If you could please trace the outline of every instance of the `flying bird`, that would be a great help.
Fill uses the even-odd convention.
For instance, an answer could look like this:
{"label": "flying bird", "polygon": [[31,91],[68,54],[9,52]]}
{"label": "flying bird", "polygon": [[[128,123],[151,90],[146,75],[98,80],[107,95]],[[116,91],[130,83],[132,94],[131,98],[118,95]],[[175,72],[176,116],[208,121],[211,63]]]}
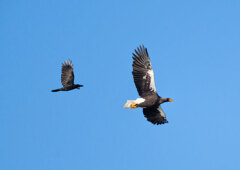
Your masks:
{"label": "flying bird", "polygon": [[132,67],[133,65],[133,70],[132,72],[136,88],[140,97],[135,100],[127,100],[126,104],[122,107],[131,109],[135,108],[139,108],[137,107],[143,108],[143,113],[147,120],[154,124],[161,124],[168,123],[166,116],[160,105],[165,102],[173,102],[173,100],[169,98],[160,97],[156,91],[155,83],[154,78],[154,74],[148,53],[147,48],[143,47],[145,46],[141,46],[133,53],[133,62]]}
{"label": "flying bird", "polygon": [[67,91],[75,89],[81,89],[79,88],[84,86],[79,84],[74,84],[74,78],[73,65],[71,60],[66,60],[62,65],[61,84],[62,82],[63,87],[58,89],[52,90],[52,92],[65,91]]}

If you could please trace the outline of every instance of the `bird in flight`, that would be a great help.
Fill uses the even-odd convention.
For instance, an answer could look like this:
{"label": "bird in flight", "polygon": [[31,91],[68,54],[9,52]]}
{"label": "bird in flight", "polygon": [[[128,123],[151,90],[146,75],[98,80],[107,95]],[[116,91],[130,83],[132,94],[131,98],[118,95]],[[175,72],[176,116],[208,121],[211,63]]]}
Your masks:
{"label": "bird in flight", "polygon": [[136,88],[140,97],[135,100],[127,100],[126,104],[122,107],[131,109],[135,108],[139,108],[137,107],[143,108],[143,113],[147,120],[154,124],[161,124],[168,123],[166,116],[160,105],[161,104],[165,102],[173,102],[173,100],[169,98],[160,97],[157,93],[156,90],[154,78],[154,73],[151,64],[147,49],[143,46],[140,46],[133,54],[133,70],[132,72]]}
{"label": "bird in flight", "polygon": [[58,89],[52,90],[52,92],[65,91],[67,91],[75,89],[81,89],[79,88],[84,86],[79,84],[74,84],[74,80],[73,65],[71,60],[66,60],[62,65],[61,84],[62,82],[63,87]]}

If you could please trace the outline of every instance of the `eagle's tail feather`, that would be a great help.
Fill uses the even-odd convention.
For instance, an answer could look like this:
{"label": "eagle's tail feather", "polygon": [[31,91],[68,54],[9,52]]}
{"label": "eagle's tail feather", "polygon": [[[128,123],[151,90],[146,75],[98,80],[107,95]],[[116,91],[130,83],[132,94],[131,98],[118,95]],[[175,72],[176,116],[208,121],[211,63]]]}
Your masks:
{"label": "eagle's tail feather", "polygon": [[136,104],[137,104],[135,100],[127,100],[126,104],[122,107],[127,108],[133,109],[131,108],[136,108]]}

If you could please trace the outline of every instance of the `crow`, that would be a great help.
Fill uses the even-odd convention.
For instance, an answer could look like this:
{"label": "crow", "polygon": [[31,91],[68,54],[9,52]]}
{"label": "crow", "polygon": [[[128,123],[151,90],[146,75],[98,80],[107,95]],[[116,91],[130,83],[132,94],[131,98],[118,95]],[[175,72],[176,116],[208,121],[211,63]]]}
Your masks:
{"label": "crow", "polygon": [[52,92],[65,91],[67,91],[75,89],[81,89],[79,88],[84,86],[79,84],[74,84],[74,80],[73,65],[71,60],[66,60],[62,65],[61,84],[62,82],[63,87],[58,89],[52,90]]}

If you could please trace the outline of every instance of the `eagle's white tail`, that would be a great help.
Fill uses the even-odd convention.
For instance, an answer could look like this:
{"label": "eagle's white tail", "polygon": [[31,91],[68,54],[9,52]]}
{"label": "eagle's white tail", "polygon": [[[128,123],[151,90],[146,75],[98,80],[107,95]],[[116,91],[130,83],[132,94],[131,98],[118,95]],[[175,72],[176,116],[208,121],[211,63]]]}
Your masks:
{"label": "eagle's white tail", "polygon": [[122,107],[126,108],[130,108],[130,109],[138,107],[137,104],[140,104],[144,102],[146,100],[143,98],[138,98],[135,100],[127,100],[126,104]]}
{"label": "eagle's white tail", "polygon": [[122,107],[127,108],[133,108],[132,105],[133,104],[135,103],[135,100],[127,100],[126,104]]}

